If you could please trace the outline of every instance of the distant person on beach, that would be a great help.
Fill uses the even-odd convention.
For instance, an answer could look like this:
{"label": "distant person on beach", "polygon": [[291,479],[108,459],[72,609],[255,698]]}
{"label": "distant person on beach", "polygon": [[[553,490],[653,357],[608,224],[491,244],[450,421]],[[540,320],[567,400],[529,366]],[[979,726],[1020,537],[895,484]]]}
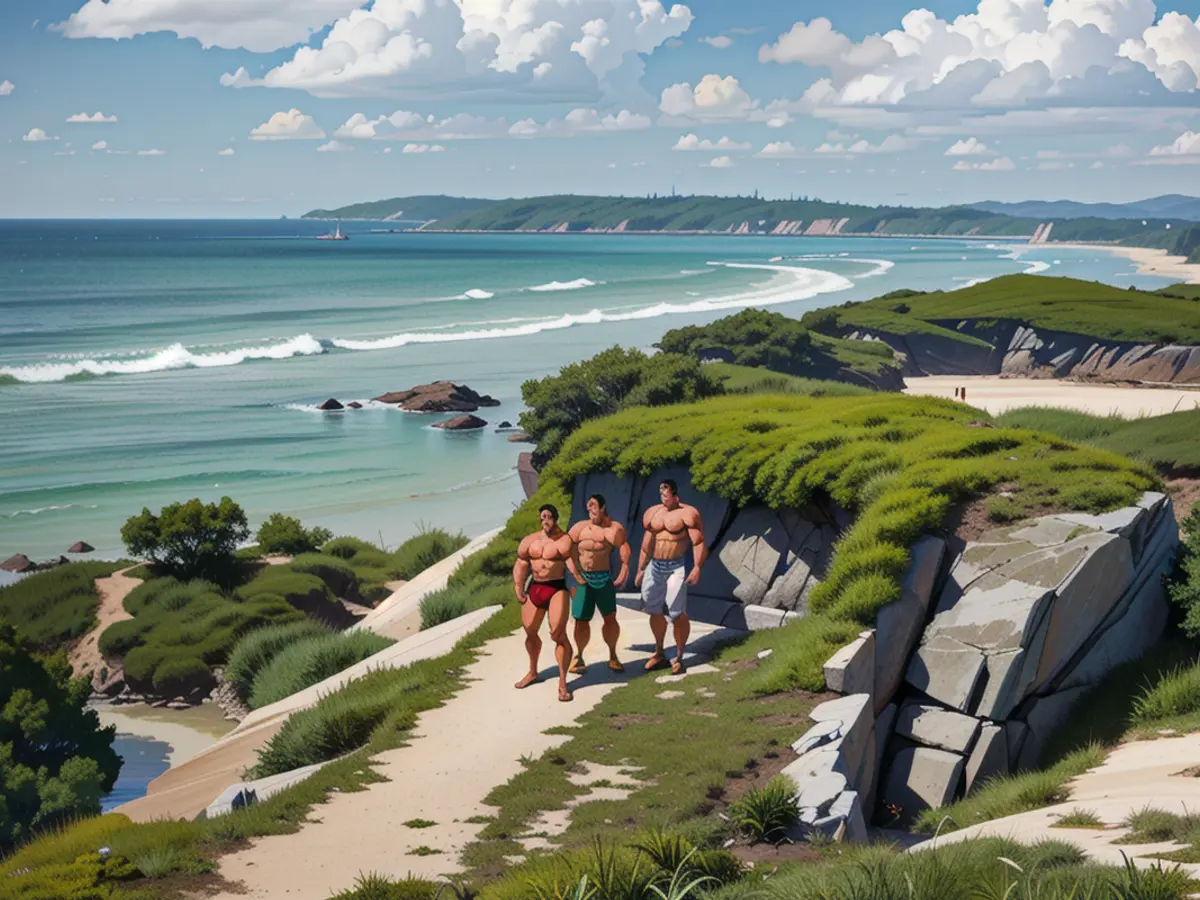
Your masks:
{"label": "distant person on beach", "polygon": [[[543,620],[549,613],[550,635],[556,645],[555,653],[559,668],[559,701],[569,702],[574,698],[566,685],[568,666],[572,658],[572,650],[567,634],[570,600],[565,580],[565,571],[574,551],[572,538],[558,527],[558,509],[547,503],[540,508],[541,530],[524,538],[519,545],[517,559],[513,569],[514,590],[521,607],[522,623],[526,634],[525,643],[529,659],[529,671],[514,687],[522,689],[540,681],[538,663],[542,642],[539,632]],[[534,580],[526,586],[531,572]]]}
{"label": "distant person on beach", "polygon": [[964,403],[966,400],[966,388],[963,386],[960,390],[960,398]]}
{"label": "distant person on beach", "polygon": [[960,393],[960,389],[959,387],[955,387],[954,392],[954,396],[956,400],[959,399]]}
{"label": "distant person on beach", "polygon": [[[699,510],[680,501],[676,482],[666,478],[659,485],[661,503],[647,510],[643,518],[645,535],[641,548],[635,584],[641,587],[643,607],[649,613],[651,630],[655,639],[655,650],[645,667],[648,672],[665,666],[664,644],[667,617],[672,621],[677,654],[671,666],[673,674],[681,674],[686,670],[683,661],[690,628],[687,612],[687,586],[697,584],[707,555],[703,526]],[[684,579],[684,560],[689,544],[693,550],[693,569]]]}
{"label": "distant person on beach", "polygon": [[[593,494],[587,502],[588,518],[573,525],[569,533],[576,553],[569,567],[579,585],[572,599],[572,614],[574,618],[575,655],[569,671],[575,675],[586,672],[584,652],[591,638],[591,622],[597,609],[603,618],[602,636],[609,649],[608,668],[615,672],[625,671],[617,655],[617,643],[621,632],[616,613],[616,593],[627,581],[631,551],[624,526],[608,515],[605,498],[599,494]],[[615,549],[620,553],[620,569],[614,581],[611,570],[611,553]]]}

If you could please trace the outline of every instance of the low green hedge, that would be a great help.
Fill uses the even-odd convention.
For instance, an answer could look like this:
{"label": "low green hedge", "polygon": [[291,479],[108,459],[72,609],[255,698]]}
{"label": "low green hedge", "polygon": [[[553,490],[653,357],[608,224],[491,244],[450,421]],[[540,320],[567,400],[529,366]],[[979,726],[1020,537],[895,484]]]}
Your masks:
{"label": "low green hedge", "polygon": [[426,596],[420,601],[421,629],[428,629],[489,605],[502,605],[514,599],[511,582],[504,582],[483,574],[477,574],[464,582],[456,582]]}
{"label": "low green hedge", "polygon": [[249,702],[251,709],[258,709],[285,698],[328,678],[392,645],[394,641],[367,631],[350,633],[328,634],[301,639],[281,649],[255,676]]}
{"label": "low green hedge", "polygon": [[233,684],[239,696],[244,702],[249,700],[258,674],[276,655],[289,646],[306,639],[330,634],[330,630],[319,622],[304,620],[280,625],[268,626],[250,631],[239,640],[230,653],[224,672],[225,680]]}
{"label": "low green hedge", "polygon": [[152,683],[155,693],[164,696],[185,696],[195,691],[209,692],[215,684],[215,680],[208,666],[198,657],[177,657],[164,660],[155,668]]}
{"label": "low green hedge", "polygon": [[84,562],[66,564],[47,571],[33,574],[12,585],[0,589],[0,617],[13,625],[22,636],[41,649],[53,649],[84,634],[94,626],[99,597],[94,584],[96,578],[105,577],[124,567],[125,563]]}

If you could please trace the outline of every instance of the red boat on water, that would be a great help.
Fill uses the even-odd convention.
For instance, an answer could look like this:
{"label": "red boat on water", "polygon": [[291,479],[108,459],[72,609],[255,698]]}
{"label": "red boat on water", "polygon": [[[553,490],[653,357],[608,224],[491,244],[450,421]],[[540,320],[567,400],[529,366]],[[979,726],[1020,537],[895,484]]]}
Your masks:
{"label": "red boat on water", "polygon": [[344,235],[340,232],[340,222],[335,229],[335,232],[330,234],[320,235],[316,238],[319,240],[344,241],[349,240],[348,236]]}

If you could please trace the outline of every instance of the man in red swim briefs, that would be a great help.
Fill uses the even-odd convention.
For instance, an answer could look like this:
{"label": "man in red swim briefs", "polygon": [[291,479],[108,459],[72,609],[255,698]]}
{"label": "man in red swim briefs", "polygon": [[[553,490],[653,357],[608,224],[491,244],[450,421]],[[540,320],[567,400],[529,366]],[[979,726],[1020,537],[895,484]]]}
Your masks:
{"label": "man in red swim briefs", "polygon": [[[522,689],[539,681],[538,659],[542,645],[539,631],[543,620],[549,613],[550,633],[556,645],[555,654],[559,669],[559,701],[570,702],[574,697],[565,684],[573,649],[566,634],[571,604],[565,580],[566,564],[572,558],[574,541],[558,527],[558,510],[548,503],[540,508],[541,530],[521,540],[513,570],[514,590],[521,607],[526,649],[529,656],[529,671],[515,686]],[[533,579],[526,592],[527,580],[532,572]]]}

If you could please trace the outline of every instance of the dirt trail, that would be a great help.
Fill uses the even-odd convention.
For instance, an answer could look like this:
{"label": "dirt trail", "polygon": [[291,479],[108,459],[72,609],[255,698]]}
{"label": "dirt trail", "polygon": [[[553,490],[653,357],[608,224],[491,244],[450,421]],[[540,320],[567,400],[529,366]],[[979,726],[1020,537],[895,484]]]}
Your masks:
{"label": "dirt trail", "polygon": [[69,650],[68,657],[75,674],[92,673],[94,682],[98,672],[108,667],[98,648],[99,637],[110,624],[132,618],[124,609],[123,602],[130,592],[142,583],[141,579],[129,577],[126,573],[139,566],[132,566],[105,577],[96,579],[95,584],[100,600],[96,615],[97,625],[85,635]]}
{"label": "dirt trail", "polygon": [[[354,793],[337,794],[312,812],[312,820],[294,834],[256,839],[247,850],[220,858],[219,875],[238,885],[214,900],[249,900],[286,897],[290,900],[322,900],[352,886],[359,873],[377,872],[398,879],[410,873],[427,877],[460,871],[459,854],[484,826],[465,822],[471,817],[495,813],[482,802],[490,790],[522,771],[521,757],[535,757],[569,738],[545,733],[551,727],[569,725],[627,679],[644,676],[642,669],[651,649],[647,617],[621,610],[623,658],[628,666],[625,675],[612,675],[603,664],[603,646],[597,641],[591,648],[589,674],[570,680],[576,697],[572,703],[558,703],[556,679],[551,673],[552,647],[548,640],[541,657],[543,681],[521,692],[512,687],[527,663],[521,631],[491,642],[467,673],[468,686],[444,706],[421,715],[411,745],[378,755],[379,771],[391,780]],[[693,647],[703,654],[714,629],[693,621]],[[417,818],[437,822],[433,827],[414,829],[403,824]],[[424,845],[442,851],[436,855],[412,855],[413,850]]]}

